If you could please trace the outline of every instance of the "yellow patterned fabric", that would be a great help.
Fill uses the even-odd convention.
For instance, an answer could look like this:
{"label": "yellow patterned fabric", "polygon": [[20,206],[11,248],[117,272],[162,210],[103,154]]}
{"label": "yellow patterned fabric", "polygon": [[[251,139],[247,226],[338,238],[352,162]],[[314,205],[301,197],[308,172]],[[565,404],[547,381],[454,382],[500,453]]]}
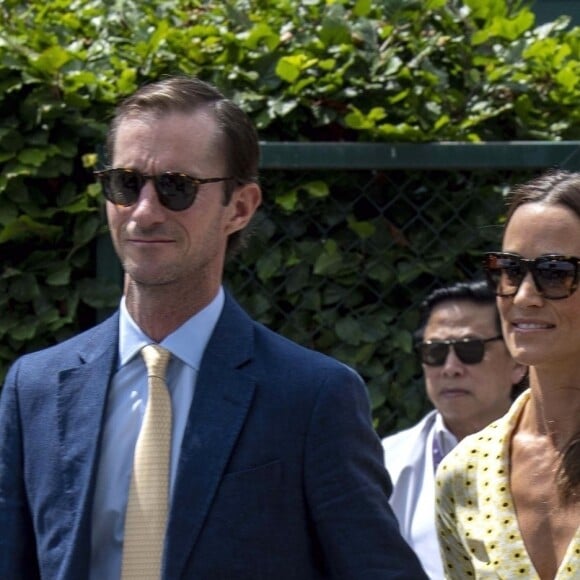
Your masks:
{"label": "yellow patterned fabric", "polygon": [[126,515],[122,570],[122,580],[156,580],[160,579],[169,500],[169,468],[171,445],[172,419],[171,401],[165,380],[166,367],[170,357],[170,352],[156,345],[147,345],[141,352],[147,366],[148,382],[148,400],[135,450],[134,463]]}
{"label": "yellow patterned fabric", "polygon": [[[436,477],[436,522],[446,578],[454,580],[476,579],[512,579],[540,580],[529,557],[519,530],[509,486],[509,451],[512,432],[529,397],[528,390],[516,400],[507,414],[481,431],[464,439],[443,461],[438,469]],[[580,527],[571,542],[554,580],[578,580],[580,576]]]}

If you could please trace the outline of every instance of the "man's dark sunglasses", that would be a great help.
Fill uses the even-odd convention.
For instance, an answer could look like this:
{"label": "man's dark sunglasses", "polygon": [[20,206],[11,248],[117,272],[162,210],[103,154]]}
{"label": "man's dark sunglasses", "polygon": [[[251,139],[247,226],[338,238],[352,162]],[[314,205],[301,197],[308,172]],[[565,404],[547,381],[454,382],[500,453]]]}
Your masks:
{"label": "man's dark sunglasses", "polygon": [[196,178],[184,173],[172,172],[166,172],[156,175],[145,174],[132,169],[120,168],[115,168],[95,172],[94,174],[101,184],[103,193],[106,199],[117,205],[128,207],[136,203],[141,191],[147,180],[153,180],[159,201],[163,206],[173,211],[182,211],[192,206],[197,195],[199,186],[203,184],[231,180],[233,177]]}
{"label": "man's dark sunglasses", "polygon": [[502,252],[485,253],[484,266],[487,278],[496,295],[505,297],[515,295],[527,273],[530,272],[538,293],[544,298],[553,300],[567,298],[576,290],[578,279],[578,265],[580,258],[571,256],[557,255],[545,255],[532,259],[525,259],[517,254]]}
{"label": "man's dark sunglasses", "polygon": [[422,363],[431,366],[440,366],[444,365],[449,353],[449,349],[453,348],[456,355],[462,363],[469,365],[480,363],[483,359],[485,350],[486,343],[493,341],[503,339],[502,335],[498,335],[493,337],[485,339],[478,339],[472,338],[445,340],[430,340],[419,343],[418,348]]}

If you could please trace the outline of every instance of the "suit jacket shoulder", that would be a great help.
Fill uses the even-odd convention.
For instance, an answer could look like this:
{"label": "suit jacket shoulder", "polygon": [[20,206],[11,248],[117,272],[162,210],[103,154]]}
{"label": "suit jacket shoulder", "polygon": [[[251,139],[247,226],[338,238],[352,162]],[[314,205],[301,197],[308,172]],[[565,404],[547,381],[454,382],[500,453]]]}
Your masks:
{"label": "suit jacket shoulder", "polygon": [[286,580],[335,578],[375,580],[381,578],[422,578],[418,563],[398,533],[396,523],[388,504],[390,484],[382,463],[380,442],[372,428],[369,403],[364,382],[354,371],[338,361],[298,345],[253,321],[227,293],[224,308],[201,361],[194,399],[184,436],[168,528],[170,536],[165,557],[165,578],[179,578],[255,580],[274,578]]}
{"label": "suit jacket shoulder", "polygon": [[68,579],[86,577],[87,564],[90,558],[90,515],[99,438],[109,381],[117,355],[118,319],[116,315],[97,327],[55,346],[20,357],[10,369],[0,398],[0,440],[2,444],[0,478],[0,529],[11,529],[10,537],[0,540],[0,578],[31,578],[44,577]]}
{"label": "suit jacket shoulder", "polygon": [[98,325],[53,346],[21,356],[15,363],[20,372],[29,372],[33,375],[38,374],[40,369],[50,370],[58,368],[65,368],[93,360],[100,356],[112,347],[116,347],[118,338],[118,325],[119,315],[117,311],[109,318]]}

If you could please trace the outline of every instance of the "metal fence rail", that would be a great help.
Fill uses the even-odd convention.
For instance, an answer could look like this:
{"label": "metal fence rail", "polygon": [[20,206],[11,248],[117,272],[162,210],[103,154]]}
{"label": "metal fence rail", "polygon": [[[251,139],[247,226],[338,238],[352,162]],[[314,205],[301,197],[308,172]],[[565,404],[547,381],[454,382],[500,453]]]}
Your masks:
{"label": "metal fence rail", "polygon": [[310,143],[266,142],[262,143],[262,170],[283,169],[299,170],[318,169],[339,169],[346,170],[369,169],[437,169],[442,170],[465,169],[529,169],[555,167],[572,169],[580,167],[580,142],[574,141],[550,142],[512,142],[465,143],[399,144],[365,143]]}

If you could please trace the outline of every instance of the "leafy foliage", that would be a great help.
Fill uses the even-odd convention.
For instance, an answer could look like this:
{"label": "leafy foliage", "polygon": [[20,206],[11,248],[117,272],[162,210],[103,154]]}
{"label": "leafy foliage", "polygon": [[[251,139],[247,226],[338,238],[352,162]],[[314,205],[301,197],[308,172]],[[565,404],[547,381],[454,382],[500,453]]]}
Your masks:
{"label": "leafy foliage", "polygon": [[[241,0],[216,4],[200,0],[29,0],[4,0],[0,7],[0,243],[0,377],[18,354],[56,342],[94,323],[96,310],[114,307],[119,296],[118,284],[95,277],[96,240],[105,233],[99,191],[92,178],[113,104],[141,84],[167,74],[195,74],[218,85],[253,117],[265,141],[408,141],[558,140],[579,138],[580,33],[563,18],[535,29],[531,10],[518,2],[465,0],[383,0]],[[415,321],[412,308],[421,296],[423,275],[443,280],[457,276],[458,245],[453,221],[445,222],[446,205],[430,209],[432,223],[442,220],[441,245],[420,256],[394,235],[414,212],[401,206],[386,222],[380,174],[373,177],[367,201],[352,204],[357,178],[323,174],[296,184],[293,176],[266,177],[272,208],[279,225],[265,219],[242,265],[255,273],[260,290],[248,289],[234,270],[230,278],[245,302],[265,321],[299,339],[355,365],[369,381],[378,421],[384,430],[393,425],[393,410],[411,418],[422,410],[418,385],[409,399],[402,394],[403,384],[417,373],[410,354],[410,333]],[[481,213],[475,200],[463,218],[475,224],[494,222],[499,209]],[[409,198],[427,195],[409,172],[400,179],[410,181]],[[302,305],[292,331],[287,322],[289,307]],[[426,221],[412,234],[419,242],[425,234]],[[450,202],[452,207],[462,194],[457,186]],[[292,234],[279,238],[277,227]],[[367,283],[358,285],[362,272]]]}
{"label": "leafy foliage", "polygon": [[471,277],[478,273],[482,251],[498,247],[501,228],[492,225],[503,211],[507,186],[528,177],[520,172],[499,173],[495,170],[454,172],[440,171],[345,171],[295,172],[263,171],[264,190],[269,193],[254,234],[241,259],[228,265],[227,280],[245,305],[261,321],[300,343],[331,354],[360,371],[367,381],[377,428],[382,433],[408,425],[426,411],[423,381],[414,348],[412,335],[418,324],[418,303],[435,287],[443,283]]}

